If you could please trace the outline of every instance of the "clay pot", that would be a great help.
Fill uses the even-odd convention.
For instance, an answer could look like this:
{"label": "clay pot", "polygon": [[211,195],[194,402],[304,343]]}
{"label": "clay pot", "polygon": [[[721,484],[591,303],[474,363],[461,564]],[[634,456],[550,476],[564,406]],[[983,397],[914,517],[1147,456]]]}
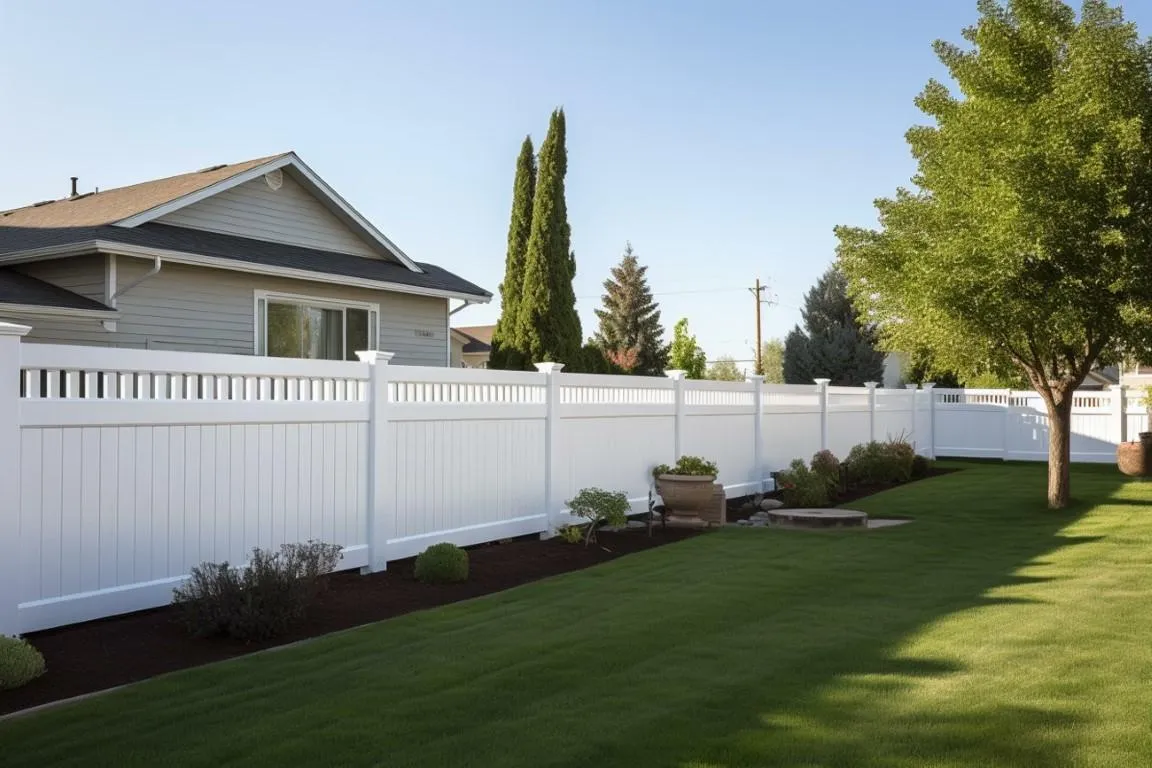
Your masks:
{"label": "clay pot", "polygon": [[668,520],[669,524],[706,525],[699,513],[707,511],[712,502],[715,475],[703,476],[664,474],[659,476],[657,483],[658,490],[668,510]]}
{"label": "clay pot", "polygon": [[1152,468],[1149,460],[1152,455],[1152,433],[1141,433],[1141,438],[1148,434],[1149,439],[1136,442],[1127,442],[1119,444],[1117,448],[1117,466],[1122,473],[1129,476],[1147,476]]}

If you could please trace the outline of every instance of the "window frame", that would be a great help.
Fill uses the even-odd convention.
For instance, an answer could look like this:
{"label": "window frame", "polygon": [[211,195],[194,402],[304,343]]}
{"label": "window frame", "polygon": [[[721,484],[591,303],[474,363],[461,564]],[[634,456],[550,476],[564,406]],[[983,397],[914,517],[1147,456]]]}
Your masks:
{"label": "window frame", "polygon": [[[253,311],[254,335],[253,356],[267,357],[268,307],[269,302],[311,306],[326,309],[341,310],[341,346],[347,348],[347,309],[354,309],[368,311],[369,350],[377,350],[379,346],[380,303],[338,299],[302,294],[256,289],[253,294]],[[282,358],[291,359],[309,360],[312,358]]]}

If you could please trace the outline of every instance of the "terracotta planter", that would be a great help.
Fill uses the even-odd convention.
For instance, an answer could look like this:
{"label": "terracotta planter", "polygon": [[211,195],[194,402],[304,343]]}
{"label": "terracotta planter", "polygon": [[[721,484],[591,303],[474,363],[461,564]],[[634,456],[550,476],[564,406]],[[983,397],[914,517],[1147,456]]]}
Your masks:
{"label": "terracotta planter", "polygon": [[703,527],[708,524],[700,517],[700,512],[706,512],[712,503],[715,475],[703,476],[663,474],[657,479],[657,489],[663,499],[668,511],[668,523]]}
{"label": "terracotta planter", "polygon": [[[1117,464],[1120,471],[1124,474],[1130,476],[1145,476],[1150,474],[1149,460],[1152,455],[1152,439],[1136,442],[1127,442],[1119,444],[1117,448]],[[1141,438],[1145,434],[1152,438],[1152,433],[1141,433]]]}

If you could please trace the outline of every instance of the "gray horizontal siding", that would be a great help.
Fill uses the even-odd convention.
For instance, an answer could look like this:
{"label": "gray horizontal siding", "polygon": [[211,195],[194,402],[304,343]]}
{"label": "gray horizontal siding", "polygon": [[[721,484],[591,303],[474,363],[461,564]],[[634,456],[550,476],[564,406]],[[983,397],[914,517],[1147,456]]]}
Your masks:
{"label": "gray horizontal siding", "polygon": [[[330,300],[374,303],[380,306],[378,337],[380,350],[395,352],[394,364],[440,366],[447,365],[448,345],[447,300],[199,267],[165,263],[160,273],[146,280],[119,298],[117,307],[121,314],[116,332],[105,332],[97,321],[17,319],[33,326],[29,341],[206,352],[253,354],[255,336],[254,291],[261,290],[309,296]],[[146,273],[152,267],[152,261],[122,256],[118,258],[118,284],[123,287]],[[100,297],[103,291],[103,272],[100,268]]]}
{"label": "gray horizontal siding", "polygon": [[272,190],[262,177],[245,183],[157,219],[158,223],[174,225],[314,248],[379,258],[384,252],[380,246],[369,245],[285,171],[281,188]]}
{"label": "gray horizontal siding", "polygon": [[[93,254],[85,256],[19,265],[13,269],[104,303],[105,293],[106,256]],[[40,343],[57,343],[110,346],[110,334],[104,330],[99,321],[55,318],[5,316],[0,319],[29,325],[33,328],[25,338],[29,341]]]}

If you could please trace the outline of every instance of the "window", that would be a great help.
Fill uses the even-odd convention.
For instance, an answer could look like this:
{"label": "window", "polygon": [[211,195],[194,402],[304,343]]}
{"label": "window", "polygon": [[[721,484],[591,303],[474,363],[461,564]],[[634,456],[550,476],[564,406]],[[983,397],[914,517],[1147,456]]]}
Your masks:
{"label": "window", "polygon": [[356,352],[377,349],[378,305],[335,302],[330,300],[290,295],[256,292],[256,354],[276,357],[333,360],[357,360]]}

